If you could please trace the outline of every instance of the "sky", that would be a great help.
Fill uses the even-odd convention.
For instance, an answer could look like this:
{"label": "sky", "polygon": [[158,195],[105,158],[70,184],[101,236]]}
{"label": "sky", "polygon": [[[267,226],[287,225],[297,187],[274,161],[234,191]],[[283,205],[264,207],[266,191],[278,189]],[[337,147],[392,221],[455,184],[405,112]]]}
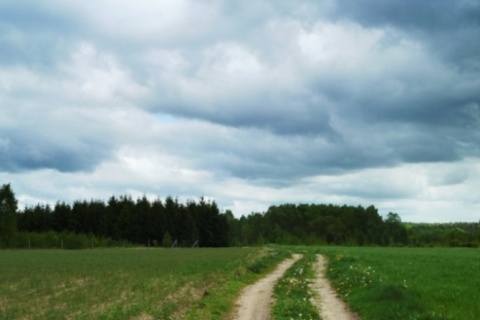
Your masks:
{"label": "sky", "polygon": [[375,206],[381,215],[398,212],[403,221],[418,222],[480,221],[480,2],[471,0],[439,1],[391,0],[254,1],[200,0],[100,0],[96,1],[2,0],[0,4],[0,184],[10,183],[21,207],[64,201],[103,199],[124,194],[152,199],[174,196],[182,201],[204,198],[215,200],[221,210],[232,210],[237,217],[267,210],[269,206],[287,203],[316,203]]}

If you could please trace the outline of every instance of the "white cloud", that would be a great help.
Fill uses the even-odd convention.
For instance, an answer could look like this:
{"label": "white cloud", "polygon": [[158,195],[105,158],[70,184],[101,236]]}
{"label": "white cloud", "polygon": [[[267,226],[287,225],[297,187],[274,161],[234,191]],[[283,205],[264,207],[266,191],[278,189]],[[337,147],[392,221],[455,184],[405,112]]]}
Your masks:
{"label": "white cloud", "polygon": [[65,97],[71,103],[81,103],[85,104],[90,103],[111,105],[112,103],[119,104],[123,104],[127,101],[133,99],[137,99],[146,94],[146,89],[135,82],[131,77],[128,72],[112,54],[100,52],[92,43],[83,42],[78,44],[74,51],[71,58],[66,60],[60,68],[63,76],[60,86]]}
{"label": "white cloud", "polygon": [[84,21],[88,21],[88,26],[96,31],[118,39],[125,38],[135,41],[161,42],[176,41],[181,37],[185,42],[186,38],[192,39],[211,28],[218,14],[216,6],[211,5],[207,2],[201,2],[186,0],[145,0],[132,2],[127,0],[101,0],[94,3],[86,2],[73,2],[63,5],[68,11],[72,11],[83,17]]}
{"label": "white cloud", "polygon": [[[444,37],[440,43],[433,21],[417,21],[414,16],[409,27],[383,11],[389,4],[378,7],[378,16],[351,3],[331,1],[301,5],[284,1],[248,3],[244,2],[168,0],[124,1],[102,0],[95,2],[70,2],[46,1],[19,8],[16,16],[5,17],[0,45],[11,50],[3,53],[0,65],[0,179],[11,182],[23,202],[106,198],[112,194],[129,192],[133,195],[195,197],[203,195],[216,199],[221,207],[233,209],[236,215],[265,210],[269,205],[287,202],[315,202],[343,204],[377,205],[383,213],[398,212],[404,219],[417,221],[478,220],[478,204],[474,190],[478,190],[479,92],[478,68],[462,69],[464,55],[475,67],[475,32],[469,33],[441,23]],[[457,62],[437,49],[439,44],[448,43],[459,51]],[[459,40],[450,35],[465,36]],[[31,19],[21,19],[27,13]]]}
{"label": "white cloud", "polygon": [[366,29],[354,23],[339,23],[319,22],[310,30],[301,30],[298,39],[301,51],[305,57],[314,62],[318,62],[337,70],[363,68],[365,62],[370,62],[371,57],[378,48],[379,43],[385,35],[384,31],[380,29]]}

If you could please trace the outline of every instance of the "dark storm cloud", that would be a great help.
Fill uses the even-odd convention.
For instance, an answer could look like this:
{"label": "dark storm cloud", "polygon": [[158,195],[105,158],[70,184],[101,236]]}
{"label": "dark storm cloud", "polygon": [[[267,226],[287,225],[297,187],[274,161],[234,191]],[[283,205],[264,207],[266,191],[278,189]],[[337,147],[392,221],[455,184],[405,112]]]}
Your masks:
{"label": "dark storm cloud", "polygon": [[[350,171],[398,164],[403,159],[390,148],[383,143],[375,143],[378,138],[368,139],[358,136],[350,141],[339,141],[316,135],[279,135],[269,130],[256,128],[232,127],[225,129],[221,126],[189,124],[190,133],[171,132],[175,136],[167,150],[175,148],[176,153],[185,158],[195,159],[195,164],[200,168],[206,168],[221,175],[233,176],[263,184],[275,186],[285,186],[306,176],[328,174],[343,174]],[[178,141],[185,141],[185,144],[179,144]],[[194,139],[201,136],[203,139]]]}
{"label": "dark storm cloud", "polygon": [[[466,23],[470,20],[475,21],[475,10],[479,9],[478,5],[471,1],[425,1],[419,2],[412,0],[396,0],[385,2],[381,2],[373,0],[365,0],[359,1],[348,0],[336,2],[336,10],[335,14],[339,17],[348,17],[361,23],[367,25],[376,25],[381,26],[390,25],[405,29],[411,28],[428,30],[435,29],[449,29],[453,26]],[[463,21],[466,17],[470,17],[467,21]]]}
{"label": "dark storm cloud", "polygon": [[0,129],[0,137],[8,137],[1,140],[0,147],[0,171],[15,172],[43,169],[53,169],[63,172],[91,171],[104,160],[109,157],[111,147],[105,144],[99,139],[84,138],[76,139],[62,137],[66,132],[56,132],[57,136],[43,136],[39,133],[9,131]]}
{"label": "dark storm cloud", "polygon": [[175,192],[188,197],[209,192],[245,213],[285,201],[326,201],[356,203],[384,203],[384,210],[411,212],[452,212],[460,205],[463,218],[476,206],[472,190],[478,189],[478,161],[480,151],[480,5],[475,1],[351,0],[301,1],[145,0],[59,1],[55,0],[7,1],[0,2],[0,178],[23,183],[24,202],[47,198],[57,200],[60,193],[69,199],[118,193]]}
{"label": "dark storm cloud", "polygon": [[[275,148],[251,145],[248,141],[238,141],[248,146],[239,150],[223,144],[222,148],[239,159],[235,162],[230,159],[223,164],[225,171],[241,177],[298,177],[327,172],[341,172],[379,166],[389,166],[404,162],[424,162],[455,161],[469,155],[478,155],[478,148],[468,148],[478,142],[480,83],[474,69],[464,72],[440,60],[436,49],[443,37],[450,37],[448,43],[475,63],[477,18],[478,7],[466,2],[411,2],[343,1],[320,6],[310,1],[298,6],[288,2],[259,2],[248,6],[222,3],[216,9],[213,5],[205,11],[220,29],[208,24],[195,29],[188,28],[185,21],[173,20],[167,24],[150,20],[143,26],[133,25],[129,10],[111,12],[115,18],[129,18],[121,25],[114,19],[102,16],[102,11],[109,7],[104,3],[96,9],[84,4],[74,5],[79,14],[74,15],[67,6],[57,8],[48,2],[38,7],[8,3],[3,5],[2,26],[8,36],[1,39],[10,63],[36,70],[41,65],[47,66],[61,78],[65,76],[59,68],[59,61],[70,62],[76,36],[87,39],[96,50],[112,55],[134,76],[133,80],[149,91],[147,99],[132,100],[139,107],[152,112],[160,112],[187,119],[197,119],[241,130],[257,130],[274,138],[261,142],[277,144]],[[342,50],[325,62],[307,62],[322,52],[306,58],[299,45],[302,34],[313,34],[318,41],[331,35],[323,33],[326,27],[314,29],[322,21],[335,25],[339,43],[348,47],[351,32],[365,33],[367,41],[371,30],[383,32],[370,49],[364,49],[367,59],[355,56],[357,47],[352,43],[353,57],[342,57]],[[37,148],[45,147],[44,156],[35,158],[34,151],[15,152],[13,157],[22,168],[54,167],[64,171],[91,168],[103,158],[93,145],[91,152],[100,155],[76,160],[62,161],[70,154],[89,154],[91,150],[83,143],[68,146],[40,143]],[[147,64],[142,59],[144,54],[154,50],[167,53],[152,59]],[[381,60],[394,49],[404,66],[396,67],[397,59]],[[205,162],[217,155],[215,150],[209,148]],[[364,29],[342,25],[345,21],[360,24]],[[30,96],[50,101],[48,97],[31,91]],[[102,63],[102,56],[92,56],[98,63]],[[462,41],[451,36],[462,35]],[[405,46],[404,42],[417,44]]]}
{"label": "dark storm cloud", "polygon": [[338,1],[336,5],[335,16],[340,19],[348,18],[369,27],[393,27],[407,34],[421,38],[425,43],[429,44],[432,50],[432,55],[441,55],[451,63],[460,67],[466,72],[473,70],[480,71],[478,60],[480,53],[480,43],[474,40],[480,38],[480,4],[476,1],[465,0],[455,1],[415,1],[411,0],[405,1],[398,0],[390,1],[378,1],[370,0],[358,1],[348,0],[346,1]]}
{"label": "dark storm cloud", "polygon": [[169,105],[164,107],[160,106],[161,110],[166,111],[173,115],[181,117],[201,119],[215,123],[237,128],[254,128],[267,130],[277,135],[283,136],[296,135],[304,135],[308,137],[321,136],[331,141],[339,139],[339,133],[335,131],[330,122],[330,115],[321,104],[317,104],[308,96],[291,95],[287,94],[277,96],[267,95],[257,95],[241,101],[230,101],[223,105],[208,106],[204,108],[199,108],[198,105],[189,104],[185,105]]}

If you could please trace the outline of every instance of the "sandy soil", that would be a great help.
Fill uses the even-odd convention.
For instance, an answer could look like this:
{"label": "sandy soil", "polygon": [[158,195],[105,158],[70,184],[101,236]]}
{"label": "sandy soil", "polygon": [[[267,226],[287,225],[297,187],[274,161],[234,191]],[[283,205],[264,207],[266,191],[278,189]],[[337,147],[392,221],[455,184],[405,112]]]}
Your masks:
{"label": "sandy soil", "polygon": [[299,254],[294,254],[292,258],[285,260],[277,266],[277,267],[274,271],[252,285],[248,286],[243,290],[239,299],[237,302],[238,307],[238,311],[236,315],[233,319],[236,320],[267,320],[271,319],[270,310],[271,312],[272,295],[274,286],[286,271],[289,268],[298,260],[303,256]]}
{"label": "sandy soil", "polygon": [[315,266],[317,277],[311,287],[317,295],[312,300],[312,304],[317,307],[323,320],[358,320],[360,318],[349,310],[347,306],[337,295],[324,275],[326,267],[326,259],[321,255],[317,255],[317,261]]}

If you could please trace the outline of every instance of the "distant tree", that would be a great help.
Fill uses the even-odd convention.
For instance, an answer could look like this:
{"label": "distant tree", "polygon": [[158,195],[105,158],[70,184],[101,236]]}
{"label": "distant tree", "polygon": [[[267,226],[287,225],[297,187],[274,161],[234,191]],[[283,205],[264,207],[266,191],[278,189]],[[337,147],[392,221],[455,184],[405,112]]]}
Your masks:
{"label": "distant tree", "polygon": [[64,231],[73,231],[71,224],[71,219],[72,211],[71,206],[63,202],[57,202],[52,213],[53,217],[52,218],[52,229],[57,232]]}
{"label": "distant tree", "polygon": [[119,227],[118,220],[120,216],[121,212],[121,206],[119,200],[115,196],[111,196],[107,204],[107,210],[106,215],[108,223],[106,236],[116,240],[120,239],[120,232],[118,228]]}
{"label": "distant tree", "polygon": [[188,206],[180,205],[175,213],[174,220],[175,227],[177,239],[182,246],[190,246],[198,240],[198,232],[195,219],[194,217],[196,204],[194,202],[190,202],[186,204]]}
{"label": "distant tree", "polygon": [[197,224],[199,232],[199,245],[205,247],[213,247],[217,246],[216,239],[217,241],[218,234],[216,234],[215,221],[219,213],[217,206],[213,207],[205,198],[201,197],[200,201],[195,207],[195,215],[197,219]]}
{"label": "distant tree", "polygon": [[162,243],[161,243],[163,247],[168,247],[172,246],[172,239],[168,231],[164,234],[162,241]]}
{"label": "distant tree", "polygon": [[134,242],[137,234],[139,234],[138,225],[136,225],[135,216],[135,203],[131,197],[132,196],[120,196],[119,206],[120,210],[119,215],[117,221],[116,220],[120,239],[125,240],[130,242]]}
{"label": "distant tree", "polygon": [[89,206],[87,200],[83,200],[79,201],[75,201],[72,207],[73,219],[72,223],[74,227],[75,233],[87,233],[90,231],[91,223],[89,220],[88,213]]}
{"label": "distant tree", "polygon": [[390,212],[387,216],[387,219],[385,220],[385,224],[387,235],[391,244],[397,244],[395,245],[401,244],[405,245],[408,244],[408,235],[407,231],[405,227],[402,223],[400,216],[398,214]]}
{"label": "distant tree", "polygon": [[149,245],[154,238],[155,240],[155,226],[153,222],[152,208],[150,203],[145,195],[141,198],[137,199],[134,209],[135,211],[133,223],[137,226],[136,230],[136,234],[134,240],[135,242],[144,244]]}
{"label": "distant tree", "polygon": [[226,210],[224,214],[228,227],[229,233],[229,237],[228,241],[230,245],[232,245],[236,246],[241,245],[241,228],[240,221],[234,217],[234,213],[230,210]]}
{"label": "distant tree", "polygon": [[157,242],[161,243],[164,236],[165,231],[166,227],[166,221],[165,208],[161,200],[160,199],[156,199],[152,204],[151,208],[152,220],[151,225],[152,223],[152,228],[154,231],[154,235],[153,239],[157,240]]}
{"label": "distant tree", "polygon": [[260,213],[251,213],[243,222],[244,226],[242,231],[244,239],[244,243],[247,245],[264,244],[265,241],[263,233],[265,229],[263,225],[263,215]]}
{"label": "distant tree", "polygon": [[16,221],[17,201],[15,195],[10,186],[10,184],[5,184],[0,189],[0,247],[4,247],[9,246],[12,240],[17,228]]}
{"label": "distant tree", "polygon": [[172,238],[172,239],[176,239],[178,238],[177,233],[177,227],[175,224],[175,218],[179,209],[180,205],[178,202],[178,199],[173,199],[173,197],[169,196],[165,199],[164,209],[165,213],[165,218],[166,230]]}
{"label": "distant tree", "polygon": [[48,204],[37,204],[33,209],[30,224],[30,231],[39,232],[43,232],[51,230],[52,210]]}

